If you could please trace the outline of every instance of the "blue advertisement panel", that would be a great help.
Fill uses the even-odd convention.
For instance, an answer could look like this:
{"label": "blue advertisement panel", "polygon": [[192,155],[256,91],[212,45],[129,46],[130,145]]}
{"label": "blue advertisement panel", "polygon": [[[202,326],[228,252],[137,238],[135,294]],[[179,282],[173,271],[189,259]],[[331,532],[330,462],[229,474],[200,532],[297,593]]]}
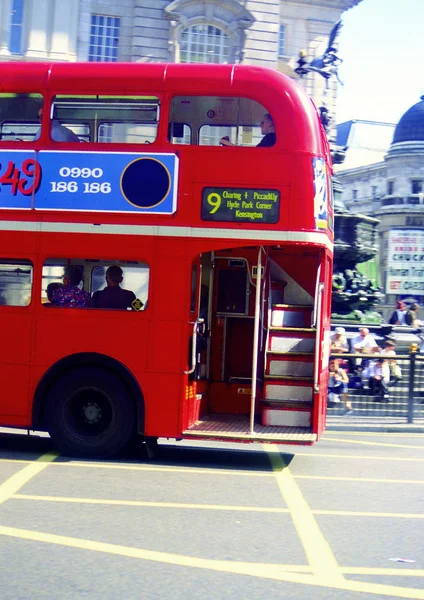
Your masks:
{"label": "blue advertisement panel", "polygon": [[[176,209],[178,166],[178,159],[175,154],[156,153],[108,153],[39,151],[35,161],[33,153],[6,151],[0,153],[0,208],[32,208],[43,210],[88,211],[172,214]],[[1,157],[5,156],[6,160],[2,162]]]}
{"label": "blue advertisement panel", "polygon": [[36,155],[34,151],[0,151],[0,208],[15,209],[30,209],[33,205],[33,196],[39,186],[41,178],[40,167],[36,161]]}

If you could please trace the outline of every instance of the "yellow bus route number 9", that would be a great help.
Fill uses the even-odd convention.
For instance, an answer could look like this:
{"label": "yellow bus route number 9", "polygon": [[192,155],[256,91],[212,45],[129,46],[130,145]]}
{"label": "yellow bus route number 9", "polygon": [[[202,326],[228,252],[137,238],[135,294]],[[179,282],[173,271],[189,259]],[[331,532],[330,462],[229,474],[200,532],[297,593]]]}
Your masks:
{"label": "yellow bus route number 9", "polygon": [[212,214],[216,213],[219,208],[220,208],[222,200],[220,195],[218,193],[214,192],[208,195],[207,200],[208,204],[213,208],[210,210],[210,214]]}

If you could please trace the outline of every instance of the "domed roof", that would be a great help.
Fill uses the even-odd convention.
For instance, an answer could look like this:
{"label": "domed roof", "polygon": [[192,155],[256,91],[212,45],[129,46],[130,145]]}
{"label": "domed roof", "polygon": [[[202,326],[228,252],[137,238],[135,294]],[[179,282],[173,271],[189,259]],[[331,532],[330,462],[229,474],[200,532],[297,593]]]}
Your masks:
{"label": "domed roof", "polygon": [[401,118],[395,130],[393,140],[393,144],[401,142],[418,141],[424,141],[424,96],[422,96],[421,101],[412,106]]}

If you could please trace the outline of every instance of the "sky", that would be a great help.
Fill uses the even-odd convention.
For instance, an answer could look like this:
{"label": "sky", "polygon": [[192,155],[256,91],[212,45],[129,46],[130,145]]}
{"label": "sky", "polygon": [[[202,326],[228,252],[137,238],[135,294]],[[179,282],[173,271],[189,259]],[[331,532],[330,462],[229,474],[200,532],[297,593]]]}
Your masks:
{"label": "sky", "polygon": [[338,38],[339,54],[344,62],[339,68],[339,75],[345,85],[339,87],[337,107],[337,123],[353,119],[361,119],[393,123],[397,123],[406,110],[420,100],[420,96],[424,94],[424,42],[423,34],[424,14],[424,0],[362,0],[359,5],[345,12],[342,18],[343,26]]}

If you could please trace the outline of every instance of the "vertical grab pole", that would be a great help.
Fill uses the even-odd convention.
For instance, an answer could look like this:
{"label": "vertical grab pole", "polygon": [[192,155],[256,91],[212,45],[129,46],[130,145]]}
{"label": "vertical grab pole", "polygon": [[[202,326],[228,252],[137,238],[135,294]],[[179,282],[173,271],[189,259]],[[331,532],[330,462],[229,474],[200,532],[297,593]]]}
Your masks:
{"label": "vertical grab pole", "polygon": [[320,353],[319,342],[321,330],[322,301],[323,294],[324,288],[324,284],[320,283],[318,287],[317,305],[315,324],[316,329],[315,342],[314,370],[314,391],[319,393],[319,363]]}
{"label": "vertical grab pole", "polygon": [[251,394],[250,417],[250,433],[254,434],[254,424],[255,406],[256,396],[257,374],[258,352],[259,331],[260,323],[260,306],[262,282],[261,271],[261,256],[262,248],[260,246],[258,256],[256,284],[255,306],[253,350],[252,371],[252,385]]}

